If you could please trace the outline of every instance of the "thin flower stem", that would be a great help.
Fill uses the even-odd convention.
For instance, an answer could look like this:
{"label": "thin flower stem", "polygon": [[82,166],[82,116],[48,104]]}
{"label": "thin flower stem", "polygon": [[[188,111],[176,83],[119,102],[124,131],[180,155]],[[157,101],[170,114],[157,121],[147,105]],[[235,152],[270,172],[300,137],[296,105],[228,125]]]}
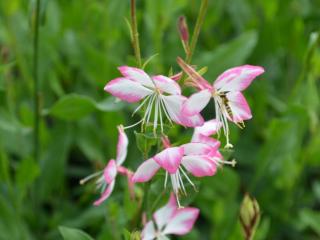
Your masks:
{"label": "thin flower stem", "polygon": [[34,158],[36,162],[39,162],[39,148],[40,150],[39,141],[39,129],[40,111],[39,92],[39,88],[38,67],[38,58],[39,36],[39,26],[40,4],[40,0],[36,0],[35,15],[34,33],[33,46],[33,68],[34,90]]}
{"label": "thin flower stem", "polygon": [[138,67],[140,68],[142,67],[142,63],[140,51],[139,36],[138,30],[137,27],[136,11],[136,7],[135,0],[131,0],[131,23],[132,39],[132,43],[134,50],[135,55]]}
{"label": "thin flower stem", "polygon": [[203,24],[207,9],[208,5],[208,0],[202,0],[199,12],[196,23],[194,31],[192,37],[190,45],[190,50],[188,55],[186,59],[186,61],[189,65],[191,63],[192,57],[195,50],[195,49],[200,32],[201,28]]}

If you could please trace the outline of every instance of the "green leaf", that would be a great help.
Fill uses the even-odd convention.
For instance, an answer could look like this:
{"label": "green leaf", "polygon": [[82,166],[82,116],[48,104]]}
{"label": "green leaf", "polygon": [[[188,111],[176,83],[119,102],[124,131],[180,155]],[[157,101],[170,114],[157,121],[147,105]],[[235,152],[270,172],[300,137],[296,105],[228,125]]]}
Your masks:
{"label": "green leaf", "polygon": [[210,68],[208,72],[209,77],[212,78],[216,77],[224,71],[231,67],[233,67],[244,63],[247,58],[249,57],[253,50],[256,45],[258,37],[256,31],[249,31],[242,34],[233,40],[216,48],[214,52],[207,52],[201,55],[195,62],[201,64],[201,66],[209,66]]}
{"label": "green leaf", "polygon": [[93,240],[93,238],[83,231],[78,229],[61,226],[60,225],[59,230],[60,232],[63,237],[64,240]]}
{"label": "green leaf", "polygon": [[144,157],[146,157],[148,156],[150,151],[152,147],[153,146],[157,144],[158,138],[154,136],[142,133],[135,132],[136,139],[136,143],[139,150],[140,150]]}
{"label": "green leaf", "polygon": [[64,96],[57,101],[50,109],[44,110],[43,114],[49,114],[63,120],[74,121],[82,118],[90,114],[95,111],[100,111],[107,112],[118,111],[124,108],[125,103],[121,102],[117,103],[113,97],[109,97],[98,103],[92,99],[90,97],[76,94],[70,94],[65,96]]}
{"label": "green leaf", "polygon": [[81,118],[91,113],[96,109],[95,104],[95,103],[92,99],[88,97],[75,94],[71,94],[63,97],[56,102],[51,108],[49,112],[52,115],[58,118],[65,120],[76,120]]}

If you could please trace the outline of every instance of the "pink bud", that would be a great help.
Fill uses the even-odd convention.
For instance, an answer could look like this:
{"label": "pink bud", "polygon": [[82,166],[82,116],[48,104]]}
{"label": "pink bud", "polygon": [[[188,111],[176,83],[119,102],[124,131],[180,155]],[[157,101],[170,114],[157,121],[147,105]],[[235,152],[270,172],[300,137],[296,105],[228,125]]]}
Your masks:
{"label": "pink bud", "polygon": [[181,38],[183,42],[188,42],[189,38],[189,33],[187,24],[186,19],[184,16],[180,16],[178,22],[178,27],[180,35]]}

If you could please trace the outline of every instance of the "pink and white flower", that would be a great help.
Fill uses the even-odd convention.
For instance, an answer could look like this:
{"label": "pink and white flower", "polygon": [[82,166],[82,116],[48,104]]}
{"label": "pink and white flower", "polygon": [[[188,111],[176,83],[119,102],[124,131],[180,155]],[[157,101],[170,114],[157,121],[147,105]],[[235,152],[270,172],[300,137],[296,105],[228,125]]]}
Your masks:
{"label": "pink and white flower", "polygon": [[[97,189],[101,189],[101,197],[93,203],[96,206],[98,206],[110,196],[114,188],[115,182],[116,177],[118,173],[127,176],[130,182],[131,180],[132,174],[129,170],[122,166],[121,166],[125,160],[127,155],[128,138],[124,131],[123,126],[118,126],[119,135],[118,136],[117,151],[116,160],[111,159],[108,163],[104,170],[95,173],[81,180],[79,184],[83,184],[89,180],[93,178],[98,177],[97,182],[96,180]],[[133,185],[129,183],[129,189]]]}
{"label": "pink and white flower", "polygon": [[199,209],[191,207],[178,208],[175,198],[173,194],[171,194],[169,201],[166,205],[156,211],[153,215],[153,219],[146,223],[142,232],[141,235],[142,240],[151,240],[155,239],[160,240],[165,240],[169,238],[165,237],[170,234],[179,235],[184,235],[188,233],[192,230],[194,224],[199,215]]}
{"label": "pink and white flower", "polygon": [[168,177],[170,177],[174,193],[175,193],[178,204],[180,207],[179,198],[179,192],[187,194],[184,184],[182,176],[195,188],[194,184],[188,176],[186,172],[190,173],[196,177],[213,176],[216,172],[216,163],[215,158],[219,157],[218,149],[219,145],[213,146],[199,142],[189,143],[176,147],[171,147],[167,138],[162,138],[163,142],[166,148],[162,151],[151,158],[143,162],[137,169],[132,178],[132,182],[147,182],[153,177],[160,168],[164,169],[166,173],[165,178],[164,185],[166,188]]}
{"label": "pink and white flower", "polygon": [[232,68],[224,72],[216,79],[212,85],[206,80],[190,66],[184,62],[182,58],[178,58],[177,61],[181,68],[188,74],[190,79],[185,83],[198,89],[199,91],[191,96],[184,104],[182,108],[182,113],[187,116],[192,116],[201,112],[209,102],[212,97],[214,101],[216,113],[216,119],[221,122],[226,137],[227,143],[226,147],[232,147],[229,141],[229,133],[228,120],[235,123],[242,128],[244,127],[244,121],[252,118],[251,110],[245,98],[240,92],[247,88],[256,77],[264,73],[264,69],[259,66],[245,65]]}
{"label": "pink and white flower", "polygon": [[[144,106],[147,106],[144,115],[140,121],[130,127],[134,126],[140,123],[144,126],[146,124],[151,123],[155,132],[160,122],[161,132],[163,132],[163,123],[166,118],[170,123],[175,122],[184,126],[192,127],[202,125],[203,123],[203,119],[200,114],[196,114],[185,116],[182,115],[181,111],[182,105],[186,98],[181,95],[181,89],[177,82],[168,77],[161,75],[153,76],[151,77],[141,69],[127,66],[122,66],[118,68],[123,76],[110,81],[105,87],[104,90],[110,93],[114,96],[124,101],[132,103],[143,100],[133,113],[134,114]],[[151,122],[151,115],[153,115],[153,122]]]}

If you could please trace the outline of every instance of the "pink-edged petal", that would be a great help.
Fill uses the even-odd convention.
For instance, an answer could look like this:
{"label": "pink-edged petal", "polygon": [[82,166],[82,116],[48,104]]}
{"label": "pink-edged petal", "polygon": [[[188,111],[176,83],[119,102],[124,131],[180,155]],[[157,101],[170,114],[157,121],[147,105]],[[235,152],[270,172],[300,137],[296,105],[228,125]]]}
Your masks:
{"label": "pink-edged petal", "polygon": [[112,181],[107,187],[105,191],[104,191],[99,199],[94,202],[94,205],[97,206],[98,206],[110,196],[114,188],[115,182],[116,181]]}
{"label": "pink-edged petal", "polygon": [[155,160],[151,158],[142,163],[138,168],[134,174],[132,178],[132,182],[145,182],[150,180],[155,174],[159,169],[160,167],[155,161]]}
{"label": "pink-edged petal", "polygon": [[222,73],[213,84],[214,88],[218,90],[219,92],[230,91],[241,91],[247,88],[255,78],[263,73],[264,73],[264,68],[259,66],[245,65],[241,66],[240,66],[229,69]]}
{"label": "pink-edged petal", "polygon": [[179,124],[186,127],[195,127],[203,125],[204,121],[203,116],[202,118],[201,114],[197,114],[193,116],[183,116],[182,114]]}
{"label": "pink-edged petal", "polygon": [[212,152],[212,148],[211,146],[204,143],[200,143],[201,142],[197,143],[188,143],[181,146],[184,148],[184,154],[187,155],[206,155]]}
{"label": "pink-edged petal", "polygon": [[182,114],[186,115],[187,116],[192,116],[201,112],[206,106],[209,102],[212,96],[210,91],[206,89],[192,95],[183,103],[182,110]]}
{"label": "pink-edged petal", "polygon": [[109,184],[113,181],[114,181],[115,178],[117,173],[117,168],[115,160],[110,160],[108,164],[105,168],[103,173],[105,181]]}
{"label": "pink-edged petal", "polygon": [[174,194],[172,193],[171,192],[170,198],[167,204],[158,210],[153,214],[154,219],[157,225],[157,229],[161,229],[165,226],[169,219],[171,219],[175,212],[177,208],[177,206]]}
{"label": "pink-edged petal", "polygon": [[144,227],[143,231],[142,229],[141,236],[142,240],[152,240],[156,238],[156,233],[153,222],[151,221],[149,221]]}
{"label": "pink-edged petal", "polygon": [[145,86],[154,88],[154,85],[148,74],[146,73],[141,69],[133,67],[125,66],[120,66],[122,67],[118,67],[118,68],[122,75],[129,79],[134,81],[140,83]]}
{"label": "pink-edged petal", "polygon": [[177,170],[181,162],[182,156],[183,158],[184,151],[183,147],[170,147],[172,148],[168,148],[157,154],[152,158],[163,168],[171,174],[175,173]]}
{"label": "pink-edged petal", "polygon": [[199,209],[195,208],[188,207],[186,208],[177,209],[176,213],[174,215],[170,220],[166,226],[162,233],[165,234],[171,234],[182,235],[186,234],[191,231],[196,220],[199,214]]}
{"label": "pink-edged petal", "polygon": [[172,121],[176,122],[178,124],[188,127],[192,127],[201,126],[204,122],[204,121],[201,115],[199,114],[192,116],[187,116],[183,115],[181,111],[183,103],[187,98],[183,96],[179,95],[172,95],[168,96],[162,96],[163,99],[168,113]]}
{"label": "pink-edged petal", "polygon": [[181,90],[179,84],[174,81],[171,79],[165,76],[161,75],[156,75],[158,76],[153,76],[152,78],[154,81],[157,87],[158,88],[163,92],[165,92],[169,94],[178,95],[176,94],[180,95],[181,94]]}
{"label": "pink-edged petal", "polygon": [[213,138],[205,136],[201,134],[197,135],[197,139],[196,137],[192,142],[195,142],[204,143],[211,146],[212,151],[217,150],[220,146],[220,141],[217,140]]}
{"label": "pink-edged petal", "polygon": [[154,92],[149,89],[143,86],[139,83],[125,78],[118,78],[113,80],[112,80],[105,86],[104,90],[108,92],[114,96],[122,100],[129,102],[135,102],[139,101],[148,95],[152,94]]}
{"label": "pink-edged petal", "polygon": [[118,131],[119,133],[118,138],[117,149],[117,153],[116,162],[118,166],[122,165],[127,155],[128,139],[127,135],[126,135],[122,126],[118,126]]}
{"label": "pink-edged petal", "polygon": [[243,120],[247,120],[252,118],[252,116],[250,108],[245,98],[241,92],[230,92],[225,96],[227,97],[229,101],[229,105],[231,109],[233,116],[233,117],[231,120],[234,122],[242,122]]}
{"label": "pink-edged petal", "polygon": [[195,176],[198,177],[209,176],[213,176],[216,172],[216,167],[215,163],[211,160],[209,156],[193,156],[189,155],[191,156],[186,156],[182,158],[181,164],[190,172]]}
{"label": "pink-edged petal", "polygon": [[196,140],[200,134],[206,136],[210,136],[217,133],[217,131],[221,128],[221,124],[218,120],[214,119],[207,121],[201,126],[197,127],[194,129],[194,133],[192,139],[192,141],[196,141]]}

